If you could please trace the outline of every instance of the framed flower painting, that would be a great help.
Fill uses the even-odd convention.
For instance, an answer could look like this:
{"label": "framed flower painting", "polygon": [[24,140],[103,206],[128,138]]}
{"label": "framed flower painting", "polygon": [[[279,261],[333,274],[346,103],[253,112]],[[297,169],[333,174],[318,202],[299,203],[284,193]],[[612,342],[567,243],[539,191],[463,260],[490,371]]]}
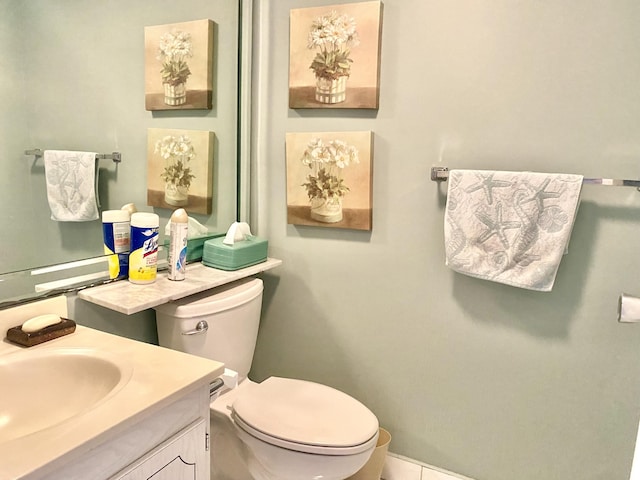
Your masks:
{"label": "framed flower painting", "polygon": [[289,108],[346,108],[377,109],[379,102],[379,84],[382,14],[383,7],[380,1],[363,2],[319,7],[294,9],[290,10],[290,57],[289,80]]}
{"label": "framed flower painting", "polygon": [[358,132],[286,133],[287,221],[290,224],[352,229],[370,231],[372,227],[372,179],[373,131]]}
{"label": "framed flower painting", "polygon": [[213,184],[213,145],[215,136],[213,132],[186,130],[149,128],[148,133],[147,188],[147,205],[170,209],[183,208],[188,212],[203,214],[210,214],[212,210]]}
{"label": "framed flower painting", "polygon": [[145,27],[145,100],[146,110],[199,109],[212,109],[213,43],[213,32],[214,24],[212,20],[198,20],[195,21]]}

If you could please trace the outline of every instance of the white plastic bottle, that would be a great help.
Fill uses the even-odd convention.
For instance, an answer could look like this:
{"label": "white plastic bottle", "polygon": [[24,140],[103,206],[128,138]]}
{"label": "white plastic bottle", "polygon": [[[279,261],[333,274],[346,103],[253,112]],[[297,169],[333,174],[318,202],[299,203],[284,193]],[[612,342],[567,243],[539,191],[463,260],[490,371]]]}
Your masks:
{"label": "white plastic bottle", "polygon": [[131,215],[134,213],[138,213],[136,212],[138,211],[136,205],[133,203],[130,203],[126,204],[121,207],[121,210],[126,211]]}
{"label": "white plastic bottle", "polygon": [[170,219],[170,240],[168,258],[168,279],[176,281],[185,279],[187,249],[188,225],[188,216],[185,210],[181,208],[174,211]]}
{"label": "white plastic bottle", "polygon": [[131,235],[130,239],[131,245],[131,250],[129,258],[129,280],[131,283],[144,284],[155,282],[157,273],[157,263],[159,236],[159,215],[151,213],[137,212],[131,215]]}
{"label": "white plastic bottle", "polygon": [[108,257],[109,274],[111,279],[128,276],[128,265],[130,245],[130,216],[129,212],[120,210],[108,210],[102,212],[103,235],[104,241],[104,252]]}

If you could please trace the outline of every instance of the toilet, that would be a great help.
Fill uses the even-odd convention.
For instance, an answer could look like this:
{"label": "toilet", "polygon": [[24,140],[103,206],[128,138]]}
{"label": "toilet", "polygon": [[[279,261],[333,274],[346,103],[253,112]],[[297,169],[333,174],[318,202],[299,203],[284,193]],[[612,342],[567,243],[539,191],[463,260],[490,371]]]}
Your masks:
{"label": "toilet", "polygon": [[290,378],[270,377],[260,383],[253,382],[247,376],[251,368],[260,319],[263,289],[262,280],[254,278],[249,278],[157,307],[156,314],[159,344],[165,347],[208,358],[225,363],[225,384],[229,386],[211,402],[211,480],[343,480],[358,471],[368,460],[376,445],[379,428],[376,416],[360,402],[343,392],[322,384]]}

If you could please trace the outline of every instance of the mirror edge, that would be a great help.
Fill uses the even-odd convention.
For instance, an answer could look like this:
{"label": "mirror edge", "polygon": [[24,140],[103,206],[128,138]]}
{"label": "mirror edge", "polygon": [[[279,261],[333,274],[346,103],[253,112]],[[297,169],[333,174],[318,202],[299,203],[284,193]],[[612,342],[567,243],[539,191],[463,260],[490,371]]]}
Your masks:
{"label": "mirror edge", "polygon": [[252,110],[252,67],[253,15],[252,0],[240,0],[239,9],[240,25],[238,42],[239,46],[238,79],[238,124],[237,129],[238,133],[237,198],[236,217],[237,221],[250,222],[251,178],[251,140]]}

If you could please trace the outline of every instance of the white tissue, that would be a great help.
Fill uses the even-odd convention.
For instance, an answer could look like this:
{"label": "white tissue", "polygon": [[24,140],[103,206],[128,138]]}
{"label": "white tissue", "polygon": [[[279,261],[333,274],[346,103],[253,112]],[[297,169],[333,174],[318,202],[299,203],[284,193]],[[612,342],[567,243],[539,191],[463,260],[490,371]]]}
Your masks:
{"label": "white tissue", "polygon": [[225,237],[222,242],[227,245],[233,245],[237,241],[241,241],[245,240],[248,236],[252,236],[249,225],[245,222],[234,222],[229,228]]}
{"label": "white tissue", "polygon": [[[208,228],[203,225],[192,217],[188,217],[188,233],[186,237],[190,239],[208,234]],[[170,219],[165,228],[165,235],[170,236],[171,228],[171,221]]]}

